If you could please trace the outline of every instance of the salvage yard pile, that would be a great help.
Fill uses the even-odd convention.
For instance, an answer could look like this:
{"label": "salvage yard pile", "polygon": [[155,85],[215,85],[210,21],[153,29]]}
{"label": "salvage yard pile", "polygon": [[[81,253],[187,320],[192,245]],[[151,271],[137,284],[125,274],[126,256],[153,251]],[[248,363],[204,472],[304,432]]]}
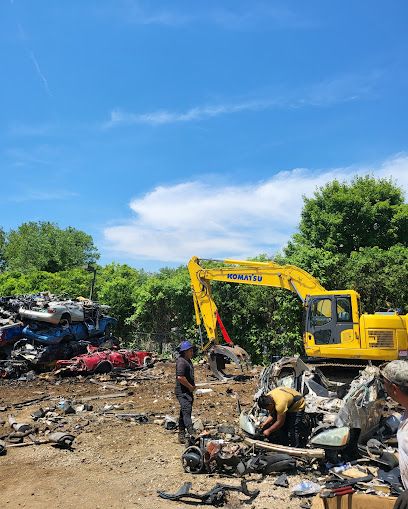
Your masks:
{"label": "salvage yard pile", "polygon": [[[339,461],[337,465],[331,465],[325,460],[305,457],[301,450],[282,452],[278,456],[263,442],[243,441],[238,425],[238,400],[244,416],[252,415],[253,397],[258,388],[260,369],[252,369],[249,381],[223,383],[212,381],[205,366],[196,366],[197,394],[193,412],[197,438],[193,446],[196,456],[187,454],[189,448],[178,444],[176,426],[178,407],[174,394],[174,362],[158,362],[154,367],[140,371],[114,371],[107,374],[62,378],[50,373],[42,375],[29,382],[1,380],[0,413],[0,435],[5,440],[6,452],[0,459],[2,470],[2,507],[86,507],[135,507],[156,509],[188,507],[183,501],[194,500],[221,505],[227,499],[226,507],[248,507],[259,509],[278,506],[288,508],[310,507],[315,493],[332,495],[337,488],[350,493],[356,487],[363,492],[390,493],[390,483],[396,483],[393,440],[372,440],[361,450],[361,459],[352,465]],[[298,379],[317,390],[313,377],[293,362]],[[323,397],[310,394],[309,400],[324,406]],[[205,463],[198,465],[195,460],[203,451],[207,452]],[[353,393],[360,384],[353,382],[347,394]],[[270,379],[272,369],[267,371],[260,384]],[[398,409],[384,408],[390,415]],[[220,486],[210,491],[218,483],[234,488]],[[387,481],[380,480],[383,471]],[[243,474],[247,484],[241,484]]]}
{"label": "salvage yard pile", "polygon": [[33,370],[37,371],[51,368],[58,359],[70,359],[76,355],[86,353],[88,346],[112,346],[118,343],[112,332],[117,323],[116,319],[107,315],[109,306],[99,304],[88,299],[80,297],[75,300],[65,300],[48,292],[42,292],[38,294],[0,298],[0,377],[7,378],[17,378],[27,371]]}

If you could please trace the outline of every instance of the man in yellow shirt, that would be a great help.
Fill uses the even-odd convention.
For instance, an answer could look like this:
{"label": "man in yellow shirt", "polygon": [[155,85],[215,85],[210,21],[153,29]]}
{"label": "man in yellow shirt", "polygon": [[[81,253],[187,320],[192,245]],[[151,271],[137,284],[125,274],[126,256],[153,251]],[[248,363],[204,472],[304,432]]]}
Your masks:
{"label": "man in yellow shirt", "polygon": [[268,438],[271,442],[279,443],[296,447],[305,447],[308,436],[308,427],[304,412],[305,406],[305,401],[302,395],[294,389],[287,387],[278,387],[265,394],[260,396],[258,400],[258,406],[268,411],[269,415],[262,423],[261,428],[264,436]]}

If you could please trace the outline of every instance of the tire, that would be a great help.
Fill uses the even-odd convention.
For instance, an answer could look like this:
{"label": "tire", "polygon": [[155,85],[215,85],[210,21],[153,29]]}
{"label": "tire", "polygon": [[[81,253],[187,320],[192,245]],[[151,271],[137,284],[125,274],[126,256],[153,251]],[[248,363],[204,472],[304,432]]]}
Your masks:
{"label": "tire", "polygon": [[95,374],[103,374],[108,373],[112,371],[112,366],[110,362],[106,361],[102,361],[96,368],[94,371]]}
{"label": "tire", "polygon": [[63,313],[62,315],[59,323],[62,324],[63,321],[66,320],[70,326],[71,324],[71,315],[68,313]]}
{"label": "tire", "polygon": [[143,361],[143,365],[145,368],[152,367],[153,365],[153,361],[151,357],[150,356],[146,356]]}

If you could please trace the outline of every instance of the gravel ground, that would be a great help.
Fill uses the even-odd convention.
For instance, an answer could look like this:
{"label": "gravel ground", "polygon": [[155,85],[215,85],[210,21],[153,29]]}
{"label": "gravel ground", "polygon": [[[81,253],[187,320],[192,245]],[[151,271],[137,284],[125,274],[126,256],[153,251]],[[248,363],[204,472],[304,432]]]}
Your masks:
{"label": "gravel ground", "polygon": [[[10,430],[6,417],[10,412],[20,421],[33,422],[30,416],[33,411],[58,402],[60,398],[79,401],[99,395],[104,398],[88,401],[94,406],[93,411],[68,415],[58,424],[36,423],[42,432],[48,427],[72,432],[76,437],[73,451],[57,449],[49,445],[9,448],[7,455],[0,457],[2,479],[1,506],[9,508],[115,508],[132,507],[157,509],[189,507],[184,503],[161,500],[157,495],[157,489],[174,493],[186,480],[193,483],[192,491],[206,491],[218,482],[239,485],[239,479],[204,475],[184,474],[180,459],[184,447],[177,443],[177,435],[152,422],[156,416],[167,414],[177,416],[178,409],[174,395],[174,363],[159,363],[151,370],[137,373],[135,377],[152,377],[152,380],[134,380],[118,382],[105,375],[94,380],[73,378],[60,380],[52,378],[23,382],[1,381],[0,407],[9,406],[0,413],[0,434],[7,434]],[[246,382],[210,385],[214,392],[196,397],[193,414],[209,424],[227,423],[237,425],[237,395],[243,407],[249,408],[257,381],[255,368],[254,377]],[[247,476],[249,489],[260,489],[260,495],[249,504],[242,504],[246,497],[232,493],[226,507],[249,507],[253,509],[280,508],[299,508],[307,500],[290,497],[290,490],[274,486],[275,474],[263,479],[258,475]],[[114,412],[141,412],[149,414],[151,423],[141,425],[120,420],[112,414],[103,414],[102,409],[108,404],[120,405]],[[52,398],[20,409],[11,406],[23,401],[42,397]],[[209,378],[205,367],[201,366],[196,369],[196,382],[207,382]],[[290,487],[309,476],[291,475],[289,479]],[[105,397],[120,391],[124,396],[119,398]]]}

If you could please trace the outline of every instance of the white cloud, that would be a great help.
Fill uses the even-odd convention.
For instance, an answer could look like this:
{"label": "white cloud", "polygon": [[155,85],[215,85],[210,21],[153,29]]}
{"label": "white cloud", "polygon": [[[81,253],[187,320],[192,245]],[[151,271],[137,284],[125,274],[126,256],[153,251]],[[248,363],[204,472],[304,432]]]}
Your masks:
{"label": "white cloud", "polygon": [[306,169],[295,169],[278,173],[266,181],[239,186],[218,186],[199,181],[187,182],[171,186],[161,186],[139,198],[132,200],[129,206],[136,217],[127,223],[106,227],[104,233],[109,249],[113,252],[134,259],[148,259],[167,263],[174,262],[183,263],[193,255],[210,258],[230,257],[241,258],[255,256],[263,252],[272,254],[283,246],[296,229],[303,204],[302,195],[312,196],[316,188],[334,179],[349,180],[358,174],[370,173],[377,177],[392,177],[408,192],[408,154],[399,154],[379,165],[376,169],[351,167],[331,169],[317,172]]}
{"label": "white cloud", "polygon": [[400,153],[391,158],[385,161],[376,172],[376,176],[380,177],[387,178],[391,176],[395,179],[397,184],[405,190],[407,201],[408,195],[408,155],[405,153]]}

